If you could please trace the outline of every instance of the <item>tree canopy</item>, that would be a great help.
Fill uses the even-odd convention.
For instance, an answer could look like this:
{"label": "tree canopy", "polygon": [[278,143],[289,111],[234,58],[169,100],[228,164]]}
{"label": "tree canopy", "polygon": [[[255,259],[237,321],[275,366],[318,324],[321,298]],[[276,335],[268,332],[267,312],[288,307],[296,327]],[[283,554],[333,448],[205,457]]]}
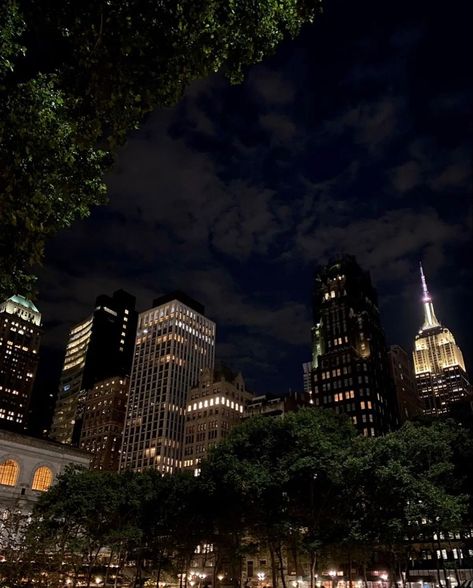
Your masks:
{"label": "tree canopy", "polygon": [[221,71],[233,82],[241,81],[246,67],[261,60],[273,51],[283,38],[296,35],[304,23],[312,21],[320,7],[320,0],[181,0],[174,2],[150,0],[49,0],[5,0],[0,7],[0,296],[30,292],[34,284],[33,267],[43,259],[45,240],[77,219],[87,216],[92,206],[106,202],[106,189],[103,179],[104,172],[112,165],[118,147],[123,144],[128,133],[139,125],[145,115],[158,107],[176,104],[188,83]]}
{"label": "tree canopy", "polygon": [[[63,586],[65,578],[90,584],[94,574],[133,575],[135,586],[150,578],[154,584],[180,581],[181,588],[185,588],[197,546],[213,546],[210,552],[201,551],[213,572],[212,586],[216,586],[216,575],[225,570],[227,585],[241,586],[241,558],[259,553],[269,553],[272,586],[286,588],[288,557],[314,588],[316,575],[339,566],[347,570],[350,581],[353,569],[366,569],[376,553],[390,572],[392,582],[408,570],[410,556],[436,542],[434,552],[453,538],[470,528],[468,460],[473,446],[467,432],[451,423],[407,424],[398,431],[379,438],[358,437],[348,418],[328,411],[305,409],[277,418],[256,417],[233,429],[225,440],[210,451],[197,478],[187,471],[164,476],[156,471],[114,473],[69,469],[49,491],[40,497],[29,526],[15,515],[0,521],[0,536],[12,542],[6,563],[0,565],[0,585],[9,586],[19,577],[43,581],[47,573],[47,586]],[[444,560],[436,561],[447,577]],[[455,544],[461,548],[466,536]]]}

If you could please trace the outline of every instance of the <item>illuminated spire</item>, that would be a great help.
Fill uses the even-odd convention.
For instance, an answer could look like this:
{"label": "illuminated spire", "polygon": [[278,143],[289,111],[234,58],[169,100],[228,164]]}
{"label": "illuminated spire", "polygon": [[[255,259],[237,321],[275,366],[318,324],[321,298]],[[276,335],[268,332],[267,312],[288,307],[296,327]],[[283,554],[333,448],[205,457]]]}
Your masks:
{"label": "illuminated spire", "polygon": [[422,264],[420,261],[420,271],[422,286],[423,293],[424,317],[424,323],[421,330],[431,329],[430,328],[441,326],[436,317],[431,297],[428,291],[425,276],[423,270]]}

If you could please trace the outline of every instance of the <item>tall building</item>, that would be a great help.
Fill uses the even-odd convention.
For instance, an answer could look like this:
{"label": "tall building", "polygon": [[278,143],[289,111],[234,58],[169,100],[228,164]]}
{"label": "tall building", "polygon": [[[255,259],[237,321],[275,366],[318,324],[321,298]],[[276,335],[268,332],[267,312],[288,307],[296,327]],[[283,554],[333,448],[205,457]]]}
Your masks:
{"label": "tall building", "polygon": [[202,305],[181,292],[176,292],[155,300],[151,309],[141,313],[139,317],[134,358],[130,382],[130,387],[120,464],[120,469],[132,469],[139,472],[148,467],[171,473],[182,466],[184,433],[188,391],[197,385],[204,368],[214,369],[215,323],[204,316],[204,309]]}
{"label": "tall building", "polygon": [[128,379],[123,377],[115,376],[97,383],[87,393],[84,410],[79,447],[92,455],[90,467],[93,469],[113,471],[118,471],[120,450],[125,419],[128,393]]}
{"label": "tall building", "polygon": [[398,422],[393,383],[389,372],[387,352],[384,333],[381,324],[376,293],[368,272],[363,271],[352,256],[346,256],[320,269],[316,276],[314,294],[313,356],[312,362],[313,396],[310,402],[317,406],[348,414],[361,434],[368,436],[379,435],[395,427]]}
{"label": "tall building", "polygon": [[388,352],[391,375],[394,383],[399,417],[401,423],[414,418],[422,413],[422,403],[417,391],[413,364],[411,356],[400,345],[391,345]]}
{"label": "tall building", "polygon": [[87,393],[96,383],[112,376],[123,377],[129,375],[132,361],[137,319],[135,308],[135,297],[122,290],[117,290],[112,296],[102,295],[97,297],[95,309],[91,315],[71,329],[67,346],[50,436],[56,441],[78,445]]}
{"label": "tall building", "polygon": [[431,296],[428,290],[422,266],[420,266],[420,271],[423,295],[424,321],[422,326],[415,338],[415,348],[413,354],[414,366],[418,393],[423,402],[425,414],[437,415],[446,413],[455,402],[460,401],[471,394],[471,386],[468,380],[462,353],[449,329],[442,326],[436,317]]}
{"label": "tall building", "polygon": [[0,305],[0,427],[21,432],[26,431],[29,405],[38,363],[38,354],[42,330],[41,325],[41,314],[33,303],[22,296],[16,294]]}
{"label": "tall building", "polygon": [[303,373],[303,389],[304,393],[311,397],[312,393],[311,389],[312,381],[312,361],[302,363]]}
{"label": "tall building", "polygon": [[198,385],[190,390],[188,394],[183,459],[183,468],[194,470],[195,474],[199,473],[199,464],[210,449],[227,436],[229,430],[241,421],[247,404],[252,399],[252,394],[246,390],[244,381],[241,373],[235,374],[225,366],[221,365],[215,371],[209,368],[203,369]]}

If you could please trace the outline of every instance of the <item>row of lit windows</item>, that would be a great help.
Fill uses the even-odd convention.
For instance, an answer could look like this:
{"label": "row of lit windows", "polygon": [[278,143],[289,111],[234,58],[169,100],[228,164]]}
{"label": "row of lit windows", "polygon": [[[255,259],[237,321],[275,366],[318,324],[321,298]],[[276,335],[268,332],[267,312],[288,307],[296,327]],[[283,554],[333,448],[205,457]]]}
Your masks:
{"label": "row of lit windows", "polygon": [[187,412],[191,412],[197,410],[202,410],[200,409],[221,405],[226,406],[237,411],[238,412],[243,413],[243,406],[237,402],[224,397],[217,396],[204,401],[194,402],[193,404],[189,404],[187,408]]}
{"label": "row of lit windows", "polygon": [[[17,462],[11,459],[9,459],[0,463],[0,485],[11,486],[16,486],[20,471],[20,468]],[[40,466],[35,471],[32,482],[32,490],[41,491],[47,491],[52,484],[53,480],[53,472],[46,466]]]}
{"label": "row of lit windows", "polygon": [[341,401],[345,398],[346,399],[352,399],[356,396],[354,390],[349,390],[351,391],[346,391],[345,393],[341,392],[334,395],[334,401],[337,402]]}

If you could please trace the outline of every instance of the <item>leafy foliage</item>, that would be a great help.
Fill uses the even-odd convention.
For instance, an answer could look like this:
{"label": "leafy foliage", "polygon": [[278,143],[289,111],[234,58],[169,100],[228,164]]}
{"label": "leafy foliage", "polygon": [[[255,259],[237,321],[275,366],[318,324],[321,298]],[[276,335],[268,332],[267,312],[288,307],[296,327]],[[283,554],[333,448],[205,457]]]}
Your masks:
{"label": "leafy foliage", "polygon": [[158,2],[154,0],[52,0],[46,3],[39,0],[6,0],[0,9],[0,296],[32,291],[34,280],[30,269],[43,258],[45,240],[77,219],[88,215],[91,207],[106,202],[103,174],[111,165],[117,148],[123,144],[129,131],[138,127],[146,114],[156,108],[175,104],[189,83],[221,70],[234,83],[242,80],[245,68],[272,52],[285,36],[295,36],[304,22],[311,22],[319,8],[319,0],[228,0],[181,0],[177,2]]}
{"label": "leafy foliage", "polygon": [[63,585],[65,577],[90,579],[97,566],[114,567],[116,575],[132,568],[136,586],[149,577],[157,584],[164,578],[187,577],[197,545],[211,544],[214,575],[224,569],[236,587],[240,580],[242,555],[260,550],[269,552],[274,586],[286,586],[284,561],[290,552],[297,569],[302,561],[315,586],[315,574],[334,566],[364,569],[376,551],[382,554],[393,579],[408,566],[409,556],[416,544],[431,544],[435,538],[469,528],[468,470],[464,481],[457,474],[467,464],[457,450],[462,442],[465,456],[471,455],[467,432],[449,422],[424,425],[407,423],[401,430],[379,438],[360,438],[346,417],[326,411],[304,409],[280,419],[259,417],[246,421],[210,452],[197,479],[186,471],[162,477],[157,471],[112,473],[69,469],[38,503],[27,531],[23,519],[11,518],[2,535],[16,538],[10,554],[13,565],[0,568],[0,582],[10,585],[19,576],[37,580],[46,569],[53,585]]}

